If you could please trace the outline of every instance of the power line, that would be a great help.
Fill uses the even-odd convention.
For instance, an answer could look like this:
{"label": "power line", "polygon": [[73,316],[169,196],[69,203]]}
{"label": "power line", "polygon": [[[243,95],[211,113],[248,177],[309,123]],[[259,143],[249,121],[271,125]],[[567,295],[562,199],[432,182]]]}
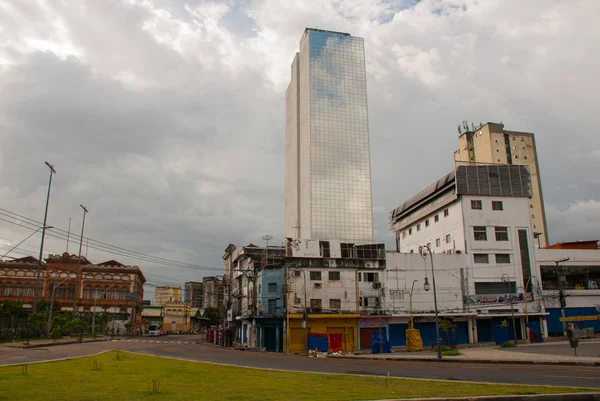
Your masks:
{"label": "power line", "polygon": [[[186,268],[200,270],[224,270],[222,268],[182,262],[146,254],[92,239],[88,237],[89,244],[89,248],[104,252],[111,254],[118,255],[142,261],[171,267]],[[0,215],[6,218],[0,217],[0,220],[31,230],[38,229],[40,223],[37,221],[13,212],[0,208]],[[62,240],[66,241],[67,237],[69,233],[61,228],[54,228],[46,235]],[[70,234],[73,239],[82,238],[74,234]]]}

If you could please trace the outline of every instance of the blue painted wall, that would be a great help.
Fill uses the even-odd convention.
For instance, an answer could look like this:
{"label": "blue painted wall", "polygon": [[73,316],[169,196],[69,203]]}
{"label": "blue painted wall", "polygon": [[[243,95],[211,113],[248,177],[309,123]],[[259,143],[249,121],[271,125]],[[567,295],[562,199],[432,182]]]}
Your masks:
{"label": "blue painted wall", "polygon": [[[257,282],[259,287],[258,296],[258,303],[265,308],[261,315],[265,316],[275,316],[284,314],[284,296],[283,292],[284,276],[284,268],[277,268],[275,269],[264,269],[258,273]],[[275,309],[271,311],[269,309],[269,299],[275,299]],[[269,284],[273,284],[277,285],[274,291],[270,291]]]}
{"label": "blue painted wall", "polygon": [[[547,308],[546,310],[549,314],[547,318],[548,331],[550,335],[562,335],[562,323],[560,322],[561,312],[560,308]],[[583,316],[597,316],[598,313],[594,307],[579,307],[575,308],[565,308],[565,313],[566,317]],[[579,328],[586,328],[590,327],[594,328],[595,332],[600,332],[600,321],[584,321],[573,323]]]}

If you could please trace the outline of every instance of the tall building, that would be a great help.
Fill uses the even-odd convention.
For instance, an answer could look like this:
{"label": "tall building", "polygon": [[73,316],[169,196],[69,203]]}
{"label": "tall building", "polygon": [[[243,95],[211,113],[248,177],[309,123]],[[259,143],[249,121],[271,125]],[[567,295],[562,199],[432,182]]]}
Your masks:
{"label": "tall building", "polygon": [[531,222],[533,226],[534,234],[540,246],[544,247],[549,244],[540,173],[534,134],[530,133],[504,130],[504,124],[493,123],[489,122],[471,130],[467,127],[466,131],[459,136],[459,148],[455,153],[455,165],[476,164],[503,164],[528,166],[530,171],[532,187],[532,195],[529,201]]}
{"label": "tall building", "polygon": [[179,302],[181,301],[180,297],[181,289],[180,287],[172,286],[159,286],[161,287],[156,287],[154,300],[155,304],[159,305],[163,305],[167,303],[174,302]]}
{"label": "tall building", "polygon": [[373,227],[369,133],[364,45],[363,39],[343,33],[307,28],[300,42],[300,51],[295,55],[291,68],[291,81],[286,91],[286,236],[293,238],[318,239],[334,239],[349,242],[373,242]]}
{"label": "tall building", "polygon": [[203,300],[203,283],[199,282],[195,282],[185,282],[185,303],[189,306],[193,308],[201,308]]}

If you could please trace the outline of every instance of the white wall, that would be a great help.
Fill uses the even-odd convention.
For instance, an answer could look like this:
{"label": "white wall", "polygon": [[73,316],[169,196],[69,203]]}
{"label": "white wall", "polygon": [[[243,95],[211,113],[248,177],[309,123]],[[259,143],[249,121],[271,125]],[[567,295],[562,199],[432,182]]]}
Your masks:
{"label": "white wall", "polygon": [[[384,283],[384,309],[393,314],[409,314],[409,296],[413,280],[419,280],[414,284],[413,301],[413,313],[428,313],[434,311],[434,304],[433,285],[431,269],[431,260],[428,256],[426,261],[418,254],[411,254],[391,252],[386,252],[387,265]],[[467,255],[461,254],[434,254],[433,258],[438,302],[438,311],[443,312],[463,312],[463,296],[461,288],[461,269],[466,269]],[[423,287],[426,274],[431,286],[430,291],[425,291]]]}
{"label": "white wall", "polygon": [[[434,211],[415,221],[401,230],[398,235],[400,239],[400,252],[404,253],[417,252],[420,246],[430,243],[432,252],[437,253],[447,252],[457,250],[464,251],[464,233],[462,225],[462,211],[460,201],[457,200]],[[449,213],[448,217],[444,217],[444,209],[448,209]],[[445,237],[450,234],[450,243],[446,243]],[[425,227],[425,221],[429,218],[429,227]],[[440,239],[440,247],[436,246],[436,239]],[[435,215],[439,215],[439,221],[435,223]],[[417,231],[417,224],[420,224],[420,231]],[[412,228],[412,234],[409,235],[409,228]]]}
{"label": "white wall", "polygon": [[[340,299],[341,303],[341,310],[353,313],[357,313],[356,283],[356,269],[328,268],[304,268],[300,269],[288,268],[288,285],[290,289],[289,302],[291,313],[302,313],[305,307],[304,300],[306,290],[307,307],[310,308],[310,299],[322,299],[322,310],[330,310],[329,299]],[[335,281],[329,280],[329,271],[340,272],[340,281]],[[321,272],[321,281],[310,280],[310,272],[317,272]],[[301,271],[300,276],[296,277],[293,271]],[[322,288],[317,288],[316,283],[320,283]]]}

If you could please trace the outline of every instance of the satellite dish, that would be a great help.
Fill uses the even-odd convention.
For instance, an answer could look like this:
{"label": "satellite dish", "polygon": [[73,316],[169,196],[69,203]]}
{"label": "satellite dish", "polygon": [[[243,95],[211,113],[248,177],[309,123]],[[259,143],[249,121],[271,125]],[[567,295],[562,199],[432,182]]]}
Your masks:
{"label": "satellite dish", "polygon": [[265,235],[261,238],[266,241],[266,247],[268,247],[268,244],[269,240],[273,239],[273,236],[271,235]]}

